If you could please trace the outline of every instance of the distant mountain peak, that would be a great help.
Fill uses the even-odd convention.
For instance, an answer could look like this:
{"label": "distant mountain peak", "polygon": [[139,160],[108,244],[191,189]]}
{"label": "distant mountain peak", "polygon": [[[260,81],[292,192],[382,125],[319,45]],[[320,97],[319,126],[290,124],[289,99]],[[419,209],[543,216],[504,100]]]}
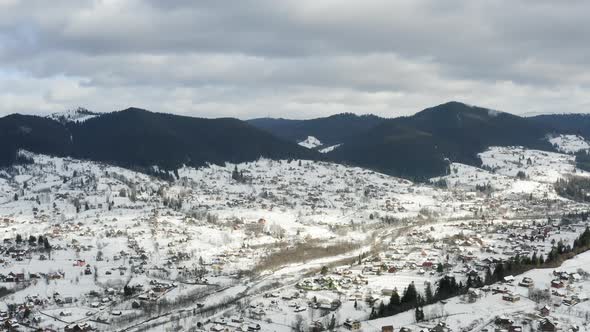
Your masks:
{"label": "distant mountain peak", "polygon": [[100,113],[92,112],[85,108],[81,107],[76,108],[72,109],[65,110],[67,111],[53,113],[47,117],[54,120],[62,123],[73,122],[83,122],[89,119],[96,117],[100,115]]}
{"label": "distant mountain peak", "polygon": [[435,118],[439,120],[446,118],[452,118],[460,121],[461,119],[465,118],[478,119],[482,121],[486,121],[497,116],[509,114],[504,112],[488,108],[477,106],[455,101],[451,101],[433,107],[427,108],[422,111],[417,113],[411,117],[426,119],[430,119]]}

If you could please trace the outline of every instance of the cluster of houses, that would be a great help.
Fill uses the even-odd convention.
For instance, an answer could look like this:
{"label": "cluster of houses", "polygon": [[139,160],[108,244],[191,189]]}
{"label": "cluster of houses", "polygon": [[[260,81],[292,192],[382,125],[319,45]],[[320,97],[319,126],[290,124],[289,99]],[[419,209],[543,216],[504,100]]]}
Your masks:
{"label": "cluster of houses", "polygon": [[[535,328],[537,332],[555,332],[559,331],[576,332],[580,331],[579,325],[563,323],[557,319],[550,316],[550,308],[546,306],[532,315],[522,317],[519,324],[515,320],[506,316],[499,316],[494,319],[494,323],[495,327],[494,332],[524,332],[524,324],[528,325],[527,330],[533,331]],[[482,332],[490,332],[487,328],[482,330]]]}

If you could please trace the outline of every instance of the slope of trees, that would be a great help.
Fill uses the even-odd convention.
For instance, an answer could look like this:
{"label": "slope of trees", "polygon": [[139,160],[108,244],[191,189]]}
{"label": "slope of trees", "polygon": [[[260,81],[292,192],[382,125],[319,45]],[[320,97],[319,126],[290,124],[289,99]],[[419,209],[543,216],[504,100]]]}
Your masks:
{"label": "slope of trees", "polygon": [[590,201],[590,178],[579,176],[570,176],[566,178],[561,178],[556,182],[554,186],[557,193],[561,196],[577,201],[582,202],[586,202]]}
{"label": "slope of trees", "polygon": [[0,166],[5,166],[15,162],[17,149],[25,149],[32,152],[102,161],[131,168],[148,168],[156,164],[164,169],[174,169],[183,165],[202,166],[208,163],[222,164],[226,162],[240,162],[256,160],[261,157],[276,159],[298,158],[303,159],[319,159],[321,155],[290,142],[278,138],[243,121],[228,118],[216,119],[205,119],[150,112],[143,110],[132,108],[123,111],[105,114],[81,123],[68,122],[64,124],[51,119],[33,116],[12,115],[0,119]]}
{"label": "slope of trees", "polygon": [[349,113],[343,113],[330,116],[329,117],[306,120],[296,120],[264,118],[248,120],[247,122],[256,127],[267,131],[278,137],[291,141],[296,142],[303,140],[309,136],[313,136],[319,139],[325,145],[332,145],[340,143],[349,137],[370,129],[381,123],[385,119],[372,115],[364,115],[360,116]]}
{"label": "slope of trees", "polygon": [[343,142],[342,146],[327,155],[334,160],[349,162],[395,175],[419,180],[445,174],[449,161],[458,162],[478,166],[481,162],[477,156],[478,153],[493,145],[503,146],[516,145],[551,151],[553,147],[544,139],[548,131],[546,126],[522,117],[471,106],[456,102],[451,102],[421,111],[413,116],[386,120],[376,127],[355,136]]}

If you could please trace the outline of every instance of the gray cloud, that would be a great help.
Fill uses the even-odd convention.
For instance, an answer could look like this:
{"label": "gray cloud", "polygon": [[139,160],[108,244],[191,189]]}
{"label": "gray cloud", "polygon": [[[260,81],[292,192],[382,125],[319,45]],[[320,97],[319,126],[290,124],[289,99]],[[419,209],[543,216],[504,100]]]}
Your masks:
{"label": "gray cloud", "polygon": [[101,111],[109,111],[134,106],[160,111],[211,117],[232,116],[243,118],[270,116],[301,118],[328,115],[337,112],[375,113],[386,116],[406,115],[447,100],[457,100],[515,113],[540,112],[588,112],[590,78],[590,21],[586,18],[590,5],[588,1],[472,1],[378,0],[356,1],[274,0],[208,1],[168,0],[129,1],[103,0],[86,1],[0,0],[0,115],[15,112],[42,114],[78,105]]}

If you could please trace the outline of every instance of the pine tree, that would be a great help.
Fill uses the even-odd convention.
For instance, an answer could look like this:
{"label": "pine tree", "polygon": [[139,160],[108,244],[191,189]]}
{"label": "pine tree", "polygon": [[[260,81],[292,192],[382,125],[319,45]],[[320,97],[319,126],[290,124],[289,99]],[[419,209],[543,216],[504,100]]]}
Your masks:
{"label": "pine tree", "polygon": [[375,308],[372,308],[369,318],[372,320],[378,318],[380,317],[377,317],[377,312],[376,314]]}
{"label": "pine tree", "polygon": [[334,330],[334,329],[336,326],[336,320],[334,315],[333,313],[328,327],[329,330]]}
{"label": "pine tree", "polygon": [[426,304],[430,304],[434,302],[434,297],[430,283],[427,283],[426,287],[425,288],[425,296]]}
{"label": "pine tree", "polygon": [[418,302],[418,295],[415,286],[414,282],[411,282],[406,289],[401,299],[401,304],[402,310],[405,310],[416,307]]}
{"label": "pine tree", "polygon": [[400,308],[401,302],[399,295],[395,289],[392,293],[388,306],[388,312],[391,316],[400,312]]}
{"label": "pine tree", "polygon": [[505,263],[501,262],[497,264],[494,270],[493,279],[495,281],[502,281],[504,278],[505,277],[504,264]]}
{"label": "pine tree", "polygon": [[491,272],[491,268],[488,266],[486,269],[485,277],[484,278],[484,282],[486,285],[490,285],[494,282],[492,273]]}
{"label": "pine tree", "polygon": [[424,316],[423,309],[419,307],[416,307],[415,310],[415,316],[416,322],[420,322],[424,320]]}
{"label": "pine tree", "polygon": [[377,312],[378,317],[385,317],[385,313],[386,311],[385,306],[382,300],[379,306],[378,313]]}

